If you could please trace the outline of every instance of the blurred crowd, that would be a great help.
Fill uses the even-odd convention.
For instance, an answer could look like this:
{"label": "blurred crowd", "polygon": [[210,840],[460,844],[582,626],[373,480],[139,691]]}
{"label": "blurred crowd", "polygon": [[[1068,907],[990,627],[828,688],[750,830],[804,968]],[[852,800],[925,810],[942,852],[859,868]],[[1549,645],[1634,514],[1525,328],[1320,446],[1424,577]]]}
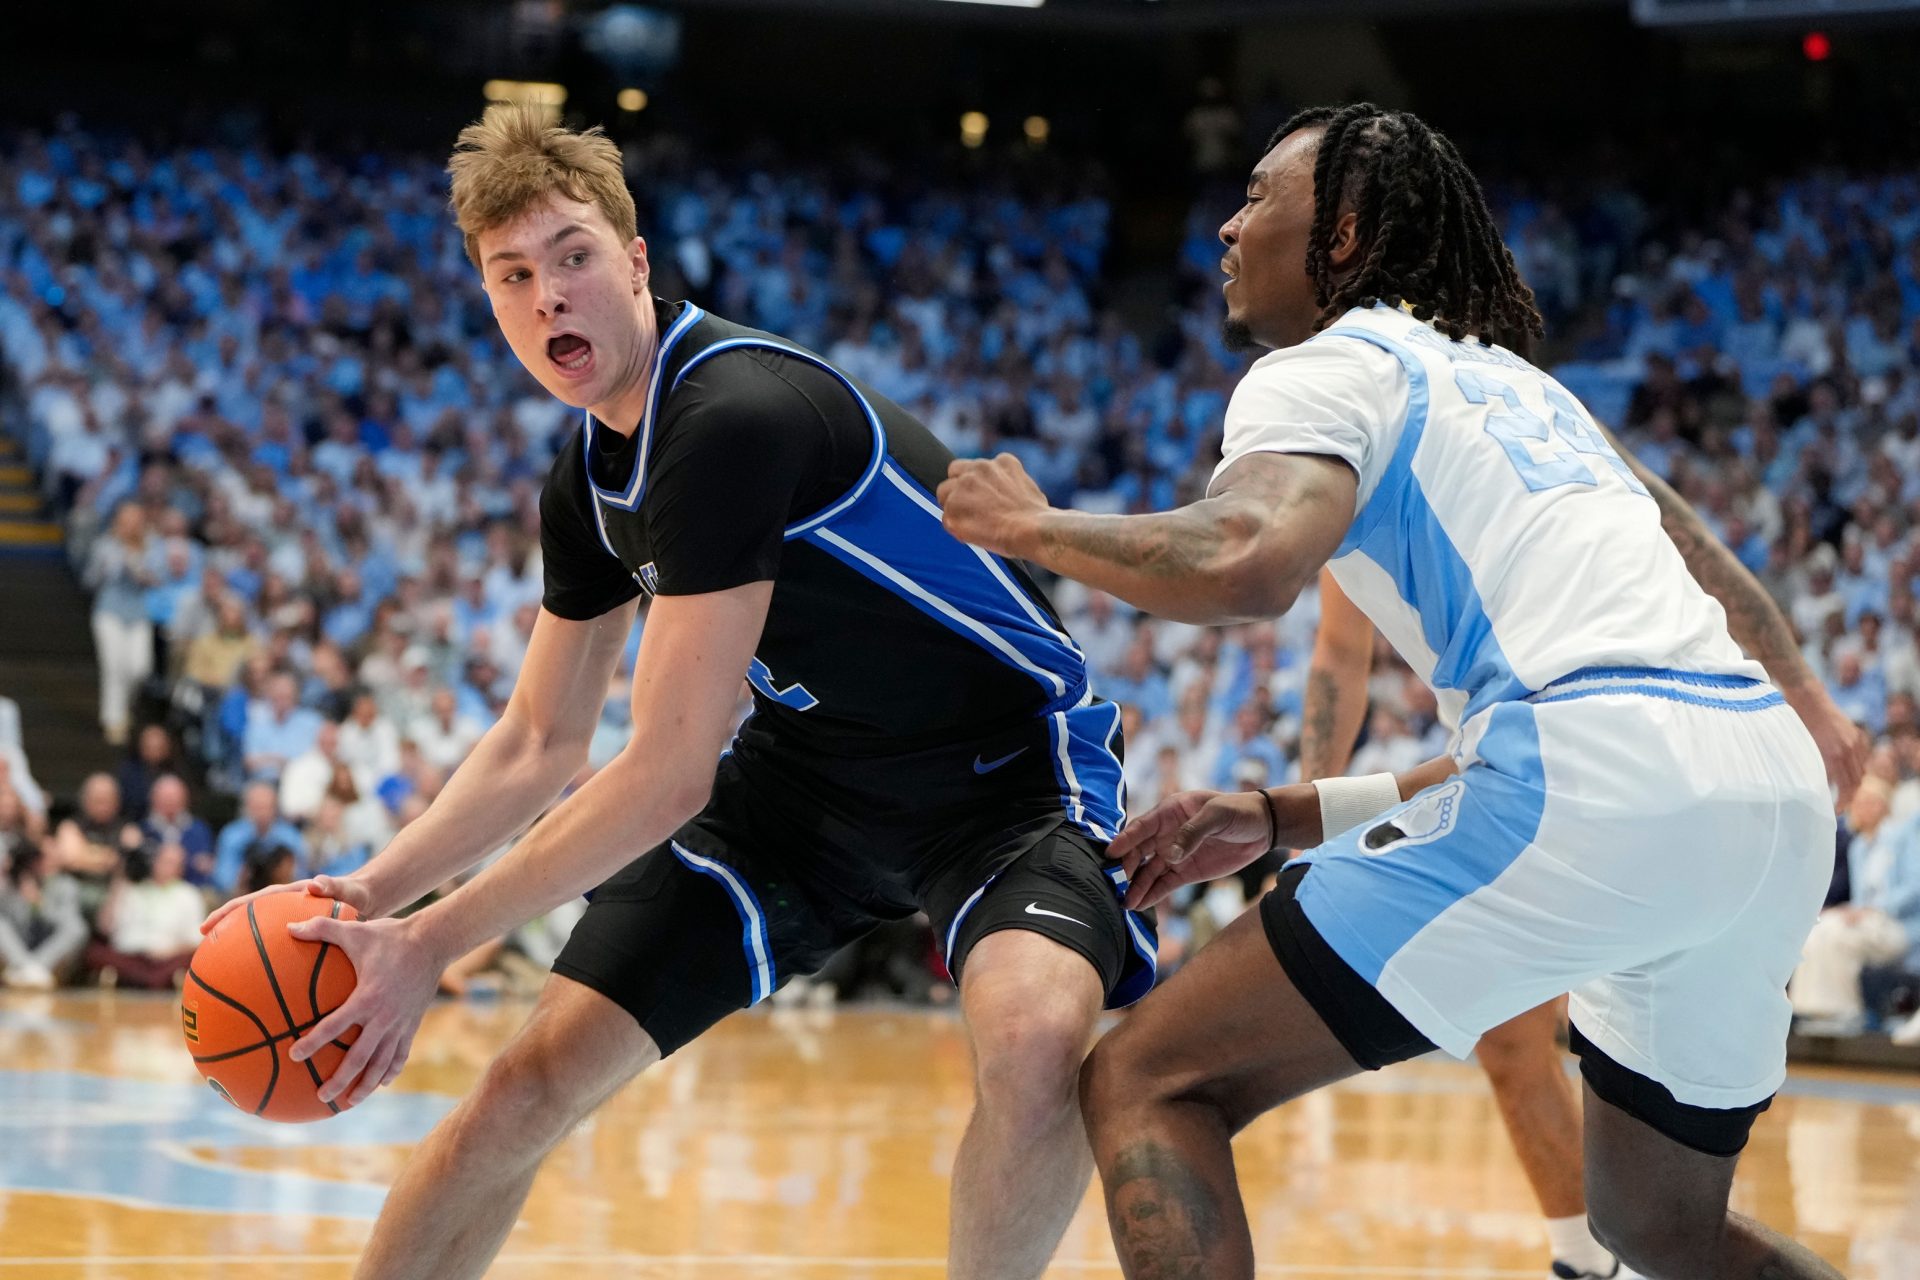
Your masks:
{"label": "blurred crowd", "polygon": [[[0,725],[0,836],[10,862],[0,914],[5,981],[39,983],[78,968],[164,982],[146,927],[187,917],[186,900],[361,864],[428,805],[510,693],[542,594],[536,496],[554,448],[578,418],[545,395],[506,352],[447,217],[440,158],[215,147],[160,149],[72,125],[0,137],[0,365],[36,468],[67,523],[69,553],[93,593],[102,733],[130,753],[120,777],[95,776],[60,822]],[[1850,978],[1802,986],[1867,992],[1852,1003],[1796,995],[1807,1017],[1864,1026],[1903,1010],[1920,966],[1920,618],[1920,175],[1802,172],[1733,195],[1699,225],[1682,225],[1647,194],[1603,178],[1562,182],[1551,197],[1491,183],[1509,239],[1549,318],[1555,374],[1695,506],[1786,609],[1814,669],[1876,740],[1868,784],[1849,811],[1837,865],[1832,950],[1860,960]],[[1104,511],[1163,508],[1197,496],[1217,453],[1219,423],[1244,361],[1220,342],[1216,230],[1240,196],[1203,175],[1164,312],[1144,325],[1112,310],[1107,187],[1096,168],[1045,153],[979,160],[965,176],[930,176],[868,156],[801,162],[762,148],[719,159],[666,137],[630,149],[629,166],[659,290],[807,344],[915,413],[960,455],[1015,452],[1055,502]],[[1217,632],[1142,618],[1101,594],[1062,583],[1057,598],[1105,693],[1126,705],[1127,775],[1135,812],[1178,789],[1271,786],[1292,778],[1317,605],[1310,595],[1281,620]],[[1383,646],[1355,772],[1402,768],[1445,746],[1431,696]],[[843,964],[834,988],[934,999],[939,962],[921,935],[905,930]],[[1227,921],[1260,889],[1260,870],[1182,901],[1161,923],[1170,963]],[[607,699],[590,770],[621,748],[637,631]],[[1196,114],[1194,139],[1227,156],[1235,118]],[[565,920],[507,948],[538,963]]]}

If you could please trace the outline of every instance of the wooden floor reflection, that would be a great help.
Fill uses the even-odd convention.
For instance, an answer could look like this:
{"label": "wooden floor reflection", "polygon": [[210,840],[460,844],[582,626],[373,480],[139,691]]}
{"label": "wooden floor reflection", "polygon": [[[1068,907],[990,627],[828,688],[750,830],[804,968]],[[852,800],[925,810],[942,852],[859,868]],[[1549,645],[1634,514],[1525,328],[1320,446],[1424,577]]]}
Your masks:
{"label": "wooden floor reflection", "polygon": [[[538,1280],[615,1276],[652,1280],[923,1280],[943,1274],[947,1179],[968,1106],[968,1060],[959,1025],[944,1013],[854,1011],[756,1013],[734,1019],[624,1092],[550,1159],[493,1275]],[[527,1013],[517,1004],[437,1006],[398,1085],[353,1114],[308,1127],[273,1126],[235,1113],[203,1086],[181,1048],[169,1000],[91,994],[0,997],[0,1278],[347,1277],[385,1185],[411,1145],[468,1086]],[[1365,1277],[1545,1277],[1536,1215],[1480,1074],[1469,1066],[1426,1061],[1379,1074],[1286,1108],[1251,1128],[1237,1149],[1264,1275],[1326,1280]],[[1803,1072],[1759,1127],[1736,1188],[1736,1207],[1791,1230],[1857,1280],[1920,1280],[1920,1078]],[[1053,1277],[1117,1277],[1103,1220],[1089,1197],[1061,1249]]]}

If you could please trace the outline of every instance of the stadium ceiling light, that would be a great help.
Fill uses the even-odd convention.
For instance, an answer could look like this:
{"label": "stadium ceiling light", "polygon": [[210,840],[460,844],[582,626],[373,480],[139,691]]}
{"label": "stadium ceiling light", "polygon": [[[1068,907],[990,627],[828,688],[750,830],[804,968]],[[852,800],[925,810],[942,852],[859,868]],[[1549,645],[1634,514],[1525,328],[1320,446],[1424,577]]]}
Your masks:
{"label": "stadium ceiling light", "polygon": [[1032,9],[1040,8],[1046,0],[944,0],[944,2],[959,3],[985,4]]}
{"label": "stadium ceiling light", "polygon": [[969,148],[978,148],[984,141],[989,125],[988,118],[984,113],[977,111],[968,111],[962,115],[960,120],[961,138],[963,145]]}
{"label": "stadium ceiling light", "polygon": [[565,103],[568,95],[565,86],[555,83],[522,81],[507,79],[491,79],[483,85],[483,94],[486,100],[533,104],[557,109]]}
{"label": "stadium ceiling light", "polygon": [[645,91],[638,88],[629,88],[621,89],[617,96],[617,104],[621,110],[632,113],[636,113],[646,108],[649,100]]}

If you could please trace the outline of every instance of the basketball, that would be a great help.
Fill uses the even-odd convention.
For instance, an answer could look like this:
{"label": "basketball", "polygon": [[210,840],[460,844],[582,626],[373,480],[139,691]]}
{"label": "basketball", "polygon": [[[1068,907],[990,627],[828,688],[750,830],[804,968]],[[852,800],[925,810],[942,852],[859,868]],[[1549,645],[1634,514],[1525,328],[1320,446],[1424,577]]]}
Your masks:
{"label": "basketball", "polygon": [[287,1056],[296,1039],[348,998],[356,982],[351,963],[338,947],[296,939],[286,931],[289,924],[321,914],[351,920],[357,913],[345,903],[304,893],[289,892],[266,896],[226,916],[196,949],[186,974],[181,1001],[182,1030],[193,1061],[215,1091],[242,1111],[276,1121],[301,1124],[339,1112],[339,1102],[322,1102],[316,1094],[341,1060],[357,1029],[300,1064]]}

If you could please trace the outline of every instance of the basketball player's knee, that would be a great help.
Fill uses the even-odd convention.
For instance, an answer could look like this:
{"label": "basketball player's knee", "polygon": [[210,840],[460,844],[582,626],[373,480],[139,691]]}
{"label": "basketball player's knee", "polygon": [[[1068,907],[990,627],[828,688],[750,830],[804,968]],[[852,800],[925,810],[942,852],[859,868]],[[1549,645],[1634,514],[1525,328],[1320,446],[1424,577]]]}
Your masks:
{"label": "basketball player's knee", "polygon": [[546,1049],[530,1047],[509,1050],[491,1064],[475,1093],[474,1120],[493,1127],[492,1132],[517,1134],[532,1143],[548,1145],[558,1141],[584,1115],[589,1103],[565,1069],[564,1060]]}
{"label": "basketball player's knee", "polygon": [[1500,1088],[1521,1083],[1529,1078],[1562,1070],[1559,1049],[1552,1040],[1542,1040],[1525,1029],[1508,1024],[1489,1030],[1475,1046],[1475,1057],[1493,1085]]}
{"label": "basketball player's knee", "polygon": [[1045,1125],[1053,1122],[1076,1105],[1077,1083],[1090,1038],[1090,1027],[1079,1013],[1042,1007],[1007,1014],[973,1028],[979,1096],[981,1108],[1015,1124]]}
{"label": "basketball player's knee", "polygon": [[1132,1049],[1141,1037],[1128,1034],[1131,1024],[1124,1024],[1102,1039],[1087,1057],[1079,1076],[1079,1098],[1082,1112],[1090,1131],[1097,1125],[1113,1123],[1132,1107],[1150,1105],[1159,1100],[1154,1076]]}
{"label": "basketball player's knee", "polygon": [[1649,1280],[1691,1280],[1708,1273],[1723,1222],[1689,1223],[1673,1216],[1666,1206],[1634,1196],[1610,1195],[1589,1185],[1588,1192],[1589,1231],[1596,1241],[1618,1258],[1621,1264]]}

